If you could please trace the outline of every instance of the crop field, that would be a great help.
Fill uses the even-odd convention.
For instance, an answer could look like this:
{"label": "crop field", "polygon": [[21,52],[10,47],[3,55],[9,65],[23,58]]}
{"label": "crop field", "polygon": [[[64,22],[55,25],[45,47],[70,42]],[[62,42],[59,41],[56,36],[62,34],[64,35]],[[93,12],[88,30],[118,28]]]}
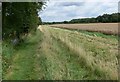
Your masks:
{"label": "crop field", "polygon": [[[88,29],[86,24],[85,26],[78,24],[73,24],[67,25],[63,24],[61,25],[57,25],[57,26],[62,28],[55,28],[50,26],[46,25],[41,26],[41,28],[37,30],[36,34],[29,34],[24,43],[19,46],[15,49],[9,44],[8,45],[5,41],[3,44],[3,52],[2,57],[3,63],[3,80],[23,80],[21,79],[28,80],[118,80],[118,51],[118,40],[117,36],[110,35],[106,35],[101,33],[93,32],[84,32],[75,30],[61,29],[64,28],[81,29],[81,27],[84,31],[85,29],[90,30],[94,28],[95,28],[94,30],[102,31],[107,32],[108,29],[108,33],[117,33],[117,24],[111,24],[107,26],[108,25],[102,24],[98,25],[98,27],[94,27],[98,24],[90,24],[88,27],[91,27],[89,28]],[[51,25],[55,27],[56,27],[56,25]]]}
{"label": "crop field", "polygon": [[92,23],[88,24],[57,24],[51,25],[49,26],[63,28],[72,29],[76,29],[89,31],[94,32],[100,32],[106,34],[111,34],[115,35],[118,34],[118,23]]}

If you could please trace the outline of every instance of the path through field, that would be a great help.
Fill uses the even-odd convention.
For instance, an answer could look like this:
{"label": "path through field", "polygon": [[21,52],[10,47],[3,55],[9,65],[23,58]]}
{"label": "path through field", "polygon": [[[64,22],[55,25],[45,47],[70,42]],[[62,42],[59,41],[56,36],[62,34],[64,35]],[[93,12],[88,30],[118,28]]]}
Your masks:
{"label": "path through field", "polygon": [[50,27],[46,26],[42,26],[39,32],[39,29],[34,37],[34,35],[29,36],[28,40],[19,50],[15,52],[13,57],[11,58],[11,62],[10,66],[3,71],[3,79],[22,80],[29,80],[39,80],[37,79],[44,80],[62,80],[89,79],[118,79],[117,72],[118,63],[117,58],[117,39],[113,38],[104,38],[95,36],[91,36],[86,34],[75,31],[73,31],[57,28]]}

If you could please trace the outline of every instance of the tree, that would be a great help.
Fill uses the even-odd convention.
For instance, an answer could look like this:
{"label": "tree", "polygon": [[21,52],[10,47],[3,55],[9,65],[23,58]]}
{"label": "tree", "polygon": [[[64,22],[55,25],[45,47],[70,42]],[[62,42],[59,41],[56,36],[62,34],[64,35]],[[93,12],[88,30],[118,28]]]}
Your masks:
{"label": "tree", "polygon": [[2,20],[3,24],[2,22],[3,31],[2,29],[2,35],[4,39],[8,39],[11,38],[9,39],[13,38],[12,39],[16,38],[20,39],[21,38],[21,34],[22,35],[31,31],[31,30],[35,30],[39,22],[40,17],[39,19],[38,16],[38,12],[42,10],[42,8],[45,3],[46,2],[18,2],[20,3],[16,2],[3,2],[2,7],[3,11],[2,9],[2,18],[3,16]]}

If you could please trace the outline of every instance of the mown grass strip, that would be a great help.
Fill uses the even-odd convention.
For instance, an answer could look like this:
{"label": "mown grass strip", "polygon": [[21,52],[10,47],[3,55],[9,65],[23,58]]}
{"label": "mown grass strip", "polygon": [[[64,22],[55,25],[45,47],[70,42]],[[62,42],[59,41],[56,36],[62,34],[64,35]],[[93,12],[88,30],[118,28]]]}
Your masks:
{"label": "mown grass strip", "polygon": [[[17,50],[15,49],[11,49],[11,46],[8,46],[7,49],[9,50],[5,51],[6,49],[5,47],[3,51],[4,52],[3,57],[3,62],[4,60],[3,65],[4,65],[3,70],[3,79],[6,80],[29,80],[34,79],[34,78],[37,75],[35,74],[34,73],[34,61],[36,56],[36,52],[37,44],[39,41],[41,37],[40,36],[40,32],[38,32],[34,35],[32,35],[32,34],[28,37],[26,41],[19,46],[18,45]],[[6,64],[5,64],[6,62],[8,66],[6,67],[5,68]],[[7,52],[9,51],[12,51],[12,53]],[[33,74],[34,76],[33,78]],[[9,61],[6,61],[7,60]],[[10,61],[12,62],[9,62]]]}

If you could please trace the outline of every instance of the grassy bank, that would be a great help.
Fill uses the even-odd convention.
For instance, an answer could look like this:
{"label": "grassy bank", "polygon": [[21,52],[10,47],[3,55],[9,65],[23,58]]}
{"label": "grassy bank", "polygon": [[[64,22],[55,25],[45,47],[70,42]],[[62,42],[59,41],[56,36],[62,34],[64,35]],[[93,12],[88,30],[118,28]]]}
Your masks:
{"label": "grassy bank", "polygon": [[51,28],[48,26],[42,26],[42,29],[39,30],[33,35],[30,34],[24,43],[19,46],[15,50],[11,45],[7,43],[3,43],[3,79],[9,80],[7,79],[22,80],[39,80],[74,80],[87,80],[92,79],[90,80],[99,79],[110,79],[114,80],[118,79],[117,73],[118,61],[117,59],[118,53],[117,54],[118,48],[117,50],[118,41],[116,37],[112,37],[108,35],[101,35],[98,33],[84,32],[74,30],[70,30],[57,28]]}
{"label": "grassy bank", "polygon": [[[53,34],[54,37],[58,38],[64,43],[72,50],[77,53],[80,58],[81,61],[86,68],[90,69],[90,71],[92,71],[97,74],[102,76],[107,79],[114,78],[114,79],[117,78],[117,74],[118,60],[117,61],[118,54],[118,50],[117,46],[118,44],[118,40],[116,36],[106,35],[98,33],[95,33],[94,36],[90,34],[94,34],[90,32],[76,31],[68,30],[57,28],[52,28],[54,29],[50,29]],[[105,73],[105,77],[104,75]]]}

